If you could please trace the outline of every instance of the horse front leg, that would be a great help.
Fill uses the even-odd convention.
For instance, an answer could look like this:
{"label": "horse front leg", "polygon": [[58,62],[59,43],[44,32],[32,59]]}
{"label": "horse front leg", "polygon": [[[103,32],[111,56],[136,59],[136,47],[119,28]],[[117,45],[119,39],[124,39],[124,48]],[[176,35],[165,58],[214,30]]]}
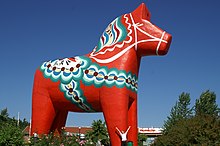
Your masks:
{"label": "horse front leg", "polygon": [[132,141],[133,142],[133,146],[137,146],[138,144],[138,132],[137,123],[138,125],[137,118],[137,98],[135,99],[134,100],[130,102],[130,104],[128,112],[128,125],[132,126],[131,127],[130,132],[128,135],[128,141]]}
{"label": "horse front leg", "polygon": [[109,136],[110,136],[111,144],[113,146],[121,146],[121,144],[122,138],[120,134],[117,130],[116,127],[122,131],[120,132],[124,131],[125,132],[128,128],[128,104],[129,98],[127,94],[123,92],[119,92],[121,91],[119,89],[115,90],[112,90],[117,92],[107,91],[105,91],[105,92],[101,94],[100,100],[104,116],[107,125]]}

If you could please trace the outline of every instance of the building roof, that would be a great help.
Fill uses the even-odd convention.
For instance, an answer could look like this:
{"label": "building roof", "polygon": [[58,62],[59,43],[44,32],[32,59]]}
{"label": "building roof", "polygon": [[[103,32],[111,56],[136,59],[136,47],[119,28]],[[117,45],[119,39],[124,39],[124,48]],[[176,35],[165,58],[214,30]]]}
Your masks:
{"label": "building roof", "polygon": [[87,132],[92,130],[92,127],[64,127],[64,129],[66,132],[75,133],[79,133],[86,134]]}
{"label": "building roof", "polygon": [[164,129],[160,128],[155,128],[151,127],[153,128],[138,128],[138,132],[143,134],[150,135],[162,135],[162,130]]}

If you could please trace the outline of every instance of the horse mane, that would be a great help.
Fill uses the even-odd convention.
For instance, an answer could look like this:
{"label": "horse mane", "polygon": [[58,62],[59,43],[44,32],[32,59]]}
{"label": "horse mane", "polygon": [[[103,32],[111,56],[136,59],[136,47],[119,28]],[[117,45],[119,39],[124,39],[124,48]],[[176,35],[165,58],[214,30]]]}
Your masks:
{"label": "horse mane", "polygon": [[[99,62],[103,62],[100,59],[100,55],[102,56],[107,54],[108,52],[112,52],[116,50],[116,49],[120,49],[120,53],[121,52],[124,50],[122,49],[125,44],[128,44],[132,42],[132,31],[131,27],[132,27],[131,23],[129,21],[129,15],[127,14],[124,15],[116,18],[113,22],[109,24],[107,28],[102,35],[98,44],[93,50],[90,54],[90,57]],[[124,24],[122,24],[121,19],[125,19]],[[109,36],[109,27],[111,27],[111,33]],[[110,40],[110,36],[111,37],[115,38],[112,40]],[[110,41],[110,43],[108,42]],[[115,55],[117,55],[116,53]],[[122,25],[124,26],[121,26]]]}

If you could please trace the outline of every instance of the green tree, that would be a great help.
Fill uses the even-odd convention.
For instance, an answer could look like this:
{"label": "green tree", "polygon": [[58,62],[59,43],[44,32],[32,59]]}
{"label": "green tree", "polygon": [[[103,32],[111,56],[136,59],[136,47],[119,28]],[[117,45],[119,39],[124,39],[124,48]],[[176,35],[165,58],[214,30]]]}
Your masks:
{"label": "green tree", "polygon": [[179,96],[178,103],[177,101],[173,108],[171,109],[170,116],[166,117],[168,118],[166,122],[165,120],[164,127],[164,134],[168,132],[170,128],[175,125],[178,121],[183,119],[187,119],[191,117],[192,117],[192,109],[188,106],[190,106],[190,97],[189,93],[184,93],[184,92]]}
{"label": "green tree", "polygon": [[[189,112],[181,112],[184,113],[190,113],[188,114],[179,114],[181,115],[187,115],[185,116],[177,116],[179,115],[178,107],[180,106],[177,106],[179,102],[172,108],[174,112],[173,113],[171,109],[171,114],[175,113],[174,114],[176,119],[174,123],[168,127],[169,129],[164,132],[163,135],[157,138],[154,144],[154,146],[169,145],[167,146],[178,145],[202,145],[206,146],[211,145],[220,145],[220,120],[218,116],[219,110],[218,106],[216,103],[216,96],[213,92],[207,91],[203,93],[202,93],[199,99],[197,99],[194,108],[193,108],[195,115],[190,114],[192,112],[188,107]],[[189,105],[187,101],[185,105]]]}
{"label": "green tree", "polygon": [[19,120],[19,127],[22,131],[23,129],[24,131],[25,127],[26,127],[31,124],[24,118],[23,120]]}
{"label": "green tree", "polygon": [[45,135],[41,135],[41,137],[39,138],[32,137],[31,140],[31,141],[30,145],[37,146],[80,146],[80,145],[77,141],[77,137],[75,135],[71,136],[67,136],[64,131],[61,131],[61,135],[56,135],[52,132],[49,134]]}
{"label": "green tree", "polygon": [[195,116],[187,121],[187,125],[184,126],[187,126],[188,134],[188,143],[192,145],[192,144],[199,145],[208,145],[206,146],[213,145],[220,145],[220,121],[211,115],[210,115],[206,114],[208,115],[199,116]]}
{"label": "green tree", "polygon": [[92,126],[92,130],[87,132],[86,134],[86,138],[88,141],[92,141],[93,143],[97,143],[99,139],[99,142],[100,140],[102,144],[108,145],[109,143],[109,138],[105,122],[102,122],[102,120],[96,120],[98,121],[93,121]]}
{"label": "green tree", "polygon": [[19,146],[24,144],[23,135],[21,129],[18,127],[17,127],[15,123],[8,123],[4,122],[6,123],[2,123],[0,127],[0,145],[3,146]]}
{"label": "green tree", "polygon": [[142,134],[138,133],[138,146],[143,146],[143,142],[147,140],[147,136],[144,134]]}
{"label": "green tree", "polygon": [[7,108],[6,108],[2,110],[1,109],[0,116],[0,122],[4,122],[8,120],[9,118],[9,116]]}
{"label": "green tree", "polygon": [[9,117],[8,110],[7,108],[0,110],[0,146],[4,146],[11,145],[15,146],[17,145],[21,146],[20,145],[24,144],[23,135],[22,131],[28,124],[28,123],[25,119],[22,121],[20,121],[20,125],[22,126],[17,126],[17,122],[18,122],[14,117],[12,118]]}
{"label": "green tree", "polygon": [[203,92],[200,97],[200,98],[196,100],[195,109],[195,113],[197,116],[206,115],[211,115],[215,117],[218,117],[219,111],[218,104],[217,106],[216,99],[216,95],[215,93],[208,90],[204,92]]}
{"label": "green tree", "polygon": [[177,121],[176,122],[174,126],[170,127],[169,131],[161,136],[159,136],[156,140],[154,144],[156,146],[162,146],[160,145],[168,146],[185,145],[187,145],[188,134],[187,125],[186,127],[187,123],[187,120],[185,119],[181,119]]}

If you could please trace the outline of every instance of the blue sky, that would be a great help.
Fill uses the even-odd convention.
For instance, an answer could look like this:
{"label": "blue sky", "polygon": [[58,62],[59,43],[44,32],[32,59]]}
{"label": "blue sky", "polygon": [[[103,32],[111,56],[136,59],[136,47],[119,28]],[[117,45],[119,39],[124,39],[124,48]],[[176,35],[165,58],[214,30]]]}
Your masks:
{"label": "blue sky", "polygon": [[[217,0],[210,1],[200,0],[189,0],[179,1],[171,0],[167,1],[151,0],[146,1],[136,0],[122,1],[114,0],[110,1],[100,0],[91,1],[71,0],[57,0],[0,0],[0,59],[1,65],[0,74],[1,78],[0,91],[0,109],[8,108],[10,116],[17,116],[17,112],[20,112],[20,117],[29,120],[31,115],[31,98],[34,73],[37,67],[44,61],[52,59],[88,54],[97,45],[99,38],[106,27],[114,18],[123,14],[133,11],[140,3],[145,2],[151,13],[151,21],[161,28],[172,34],[173,38],[169,53],[165,56],[161,57],[156,56],[146,57],[142,59],[139,75],[138,104],[139,117],[138,125],[141,127],[161,127],[166,119],[179,96],[183,92],[190,93],[192,106],[198,97],[199,99],[200,94],[208,89],[217,93],[217,104],[220,105],[220,49],[219,45],[220,41],[220,15],[220,2]],[[86,126],[91,125],[92,120],[103,119],[102,113],[94,114],[87,114],[69,113],[67,124],[69,126]]]}

